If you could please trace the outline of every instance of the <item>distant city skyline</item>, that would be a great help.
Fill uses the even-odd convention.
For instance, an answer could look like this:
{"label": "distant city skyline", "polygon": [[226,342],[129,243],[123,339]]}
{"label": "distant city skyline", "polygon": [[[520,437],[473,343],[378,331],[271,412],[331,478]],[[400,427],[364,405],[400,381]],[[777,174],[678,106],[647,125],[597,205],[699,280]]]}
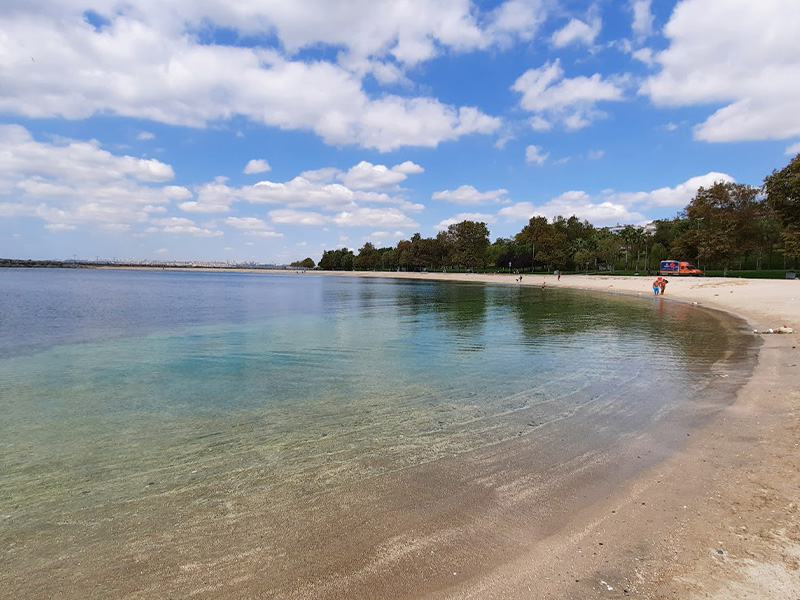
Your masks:
{"label": "distant city skyline", "polygon": [[9,2],[0,11],[0,257],[41,259],[98,258],[286,264],[341,247],[392,246],[418,232],[426,238],[464,219],[486,222],[493,239],[515,235],[532,216],[577,216],[601,227],[675,217],[701,187],[723,180],[758,185],[800,150],[800,61],[796,48],[800,9],[794,0],[711,0],[596,2],[425,0],[332,3],[322,0],[283,2],[162,0],[116,1],[48,0],[36,3]]}

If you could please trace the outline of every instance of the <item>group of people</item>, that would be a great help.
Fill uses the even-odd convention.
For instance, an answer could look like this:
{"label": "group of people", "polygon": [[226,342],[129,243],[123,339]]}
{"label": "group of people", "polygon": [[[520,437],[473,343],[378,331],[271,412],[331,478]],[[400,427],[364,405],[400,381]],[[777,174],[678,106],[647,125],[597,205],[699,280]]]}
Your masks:
{"label": "group of people", "polygon": [[665,289],[668,282],[669,281],[665,279],[660,276],[655,280],[653,282],[653,289],[655,297],[656,296],[665,294]]}

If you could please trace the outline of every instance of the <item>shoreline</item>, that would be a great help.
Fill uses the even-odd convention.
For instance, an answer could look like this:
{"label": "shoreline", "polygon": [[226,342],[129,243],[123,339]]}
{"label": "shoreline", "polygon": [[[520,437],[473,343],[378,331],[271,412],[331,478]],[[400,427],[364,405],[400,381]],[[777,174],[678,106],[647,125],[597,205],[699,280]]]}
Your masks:
{"label": "shoreline", "polygon": [[[687,437],[686,446],[675,455],[629,480],[621,489],[579,513],[569,526],[497,569],[429,597],[446,599],[525,598],[693,598],[796,600],[800,594],[800,490],[798,483],[800,434],[800,353],[795,334],[761,335],[756,368],[731,405]],[[797,329],[800,324],[800,282],[789,280],[670,278],[664,300],[685,302],[719,310],[744,319],[752,329],[762,331],[784,325]],[[564,275],[559,282],[555,275],[524,276],[521,284],[510,275],[356,272],[341,275],[541,286],[640,296],[652,295],[651,278],[641,277]]]}

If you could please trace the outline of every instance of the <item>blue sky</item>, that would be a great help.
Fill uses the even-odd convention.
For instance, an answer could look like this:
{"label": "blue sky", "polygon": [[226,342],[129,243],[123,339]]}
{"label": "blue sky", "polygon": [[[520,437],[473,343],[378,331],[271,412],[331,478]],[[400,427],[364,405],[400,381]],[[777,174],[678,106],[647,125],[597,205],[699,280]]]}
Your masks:
{"label": "blue sky", "polygon": [[800,5],[794,0],[599,0],[595,2],[427,0],[204,0],[5,0],[0,7],[0,256],[20,258],[93,258],[246,261],[286,263],[340,247],[392,246],[418,232],[427,238],[463,219],[486,221],[493,239],[517,234],[531,216],[577,215],[599,226],[675,217],[701,186],[724,180],[756,185],[800,151],[800,58],[796,39],[800,26]]}

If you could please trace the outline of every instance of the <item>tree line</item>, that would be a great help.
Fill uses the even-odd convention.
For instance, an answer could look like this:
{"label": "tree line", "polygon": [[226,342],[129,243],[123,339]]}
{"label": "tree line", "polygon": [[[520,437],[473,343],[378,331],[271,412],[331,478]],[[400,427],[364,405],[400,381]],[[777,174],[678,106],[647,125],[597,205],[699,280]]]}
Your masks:
{"label": "tree line", "polygon": [[[717,182],[707,188],[700,188],[688,205],[675,218],[658,220],[646,228],[630,225],[620,228],[598,228],[574,215],[567,218],[559,216],[550,221],[544,217],[534,216],[514,237],[497,239],[491,244],[486,223],[466,220],[452,225],[432,238],[424,238],[418,233],[392,247],[379,248],[368,242],[356,253],[346,248],[324,251],[318,267],[325,270],[485,270],[489,269],[586,271],[591,270],[656,270],[661,260],[669,258],[694,262],[703,269],[740,269],[746,266],[758,269],[796,267],[800,252],[800,157],[799,153],[786,167],[767,176],[761,187],[727,182]],[[312,259],[308,258],[294,265],[310,268],[314,266]]]}

